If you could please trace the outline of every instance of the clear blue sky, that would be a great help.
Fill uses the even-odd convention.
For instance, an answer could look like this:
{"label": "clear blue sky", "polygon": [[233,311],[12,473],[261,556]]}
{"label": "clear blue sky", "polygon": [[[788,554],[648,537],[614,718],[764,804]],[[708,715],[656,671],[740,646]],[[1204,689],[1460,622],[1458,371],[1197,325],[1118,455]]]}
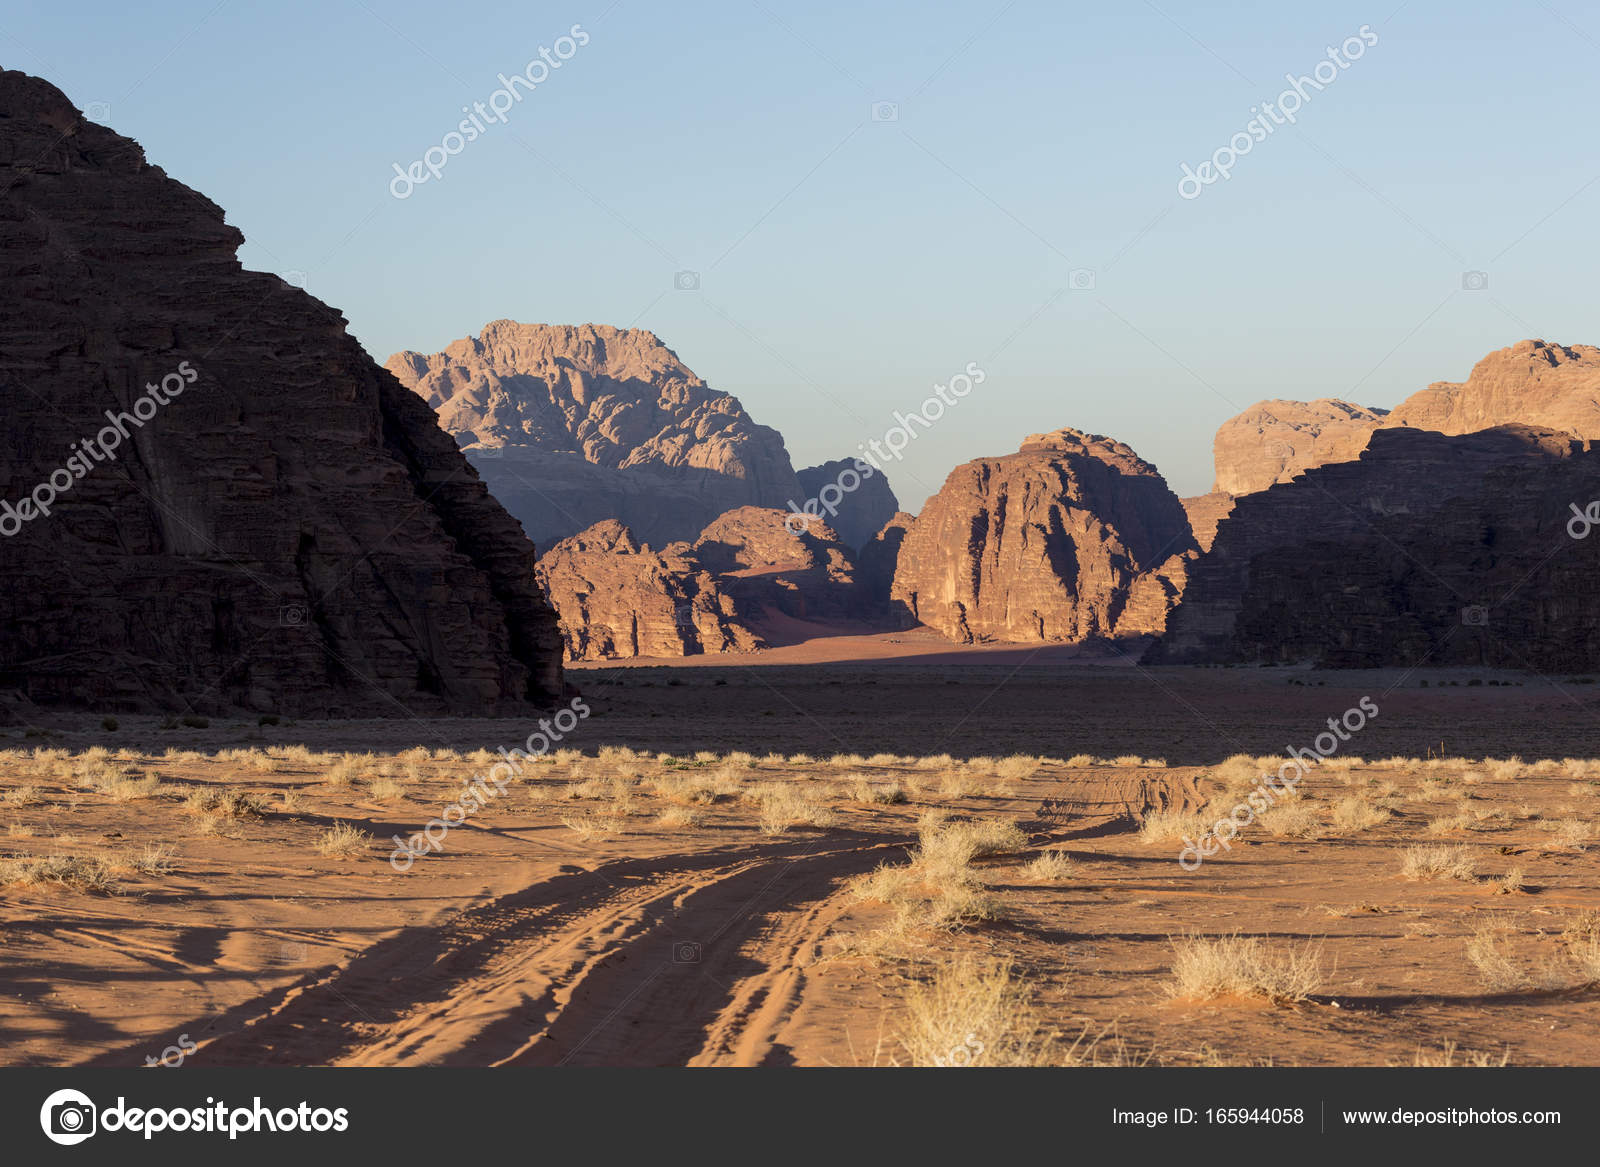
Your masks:
{"label": "clear blue sky", "polygon": [[[341,309],[371,354],[436,349],[494,319],[635,325],[656,331],[696,371],[784,433],[797,466],[850,452],[971,361],[989,380],[915,443],[890,477],[911,510],[962,460],[1013,450],[1026,434],[1067,425],[1117,436],[1159,466],[1180,494],[1210,485],[1210,439],[1220,421],[1259,398],[1341,396],[1388,407],[1432,380],[1462,378],[1481,354],[1531,335],[1565,343],[1600,341],[1595,270],[1600,164],[1591,143],[1600,95],[1600,12],[1571,0],[1517,7],[1473,3],[1281,4],[751,2],[646,4],[643,0],[445,4],[367,0],[50,3],[9,4],[0,60],[48,78],[143,146],[154,163],[215,199],[250,239],[241,256],[249,268],[306,272],[308,290]],[[1284,72],[1305,73],[1365,24],[1379,41],[1195,200],[1179,198],[1180,163],[1199,166],[1285,87]],[[405,201],[390,197],[391,164],[416,161],[480,102],[577,23],[591,40]],[[699,291],[674,290],[679,269],[700,272]],[[1487,289],[1462,290],[1463,270],[1487,271]],[[872,120],[878,101],[898,103],[898,120]],[[1094,271],[1093,288],[1070,289],[1073,269]]]}

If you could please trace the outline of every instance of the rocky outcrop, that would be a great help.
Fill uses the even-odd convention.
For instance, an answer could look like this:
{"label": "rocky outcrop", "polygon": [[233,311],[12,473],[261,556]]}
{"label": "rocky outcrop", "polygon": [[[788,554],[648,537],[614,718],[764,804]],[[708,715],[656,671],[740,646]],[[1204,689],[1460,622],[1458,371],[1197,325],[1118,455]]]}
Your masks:
{"label": "rocky outcrop", "polygon": [[1260,402],[1222,424],[1213,443],[1216,479],[1212,492],[1243,496],[1285,481],[1312,467],[1357,459],[1377,428],[1425,429],[1455,435],[1508,425],[1536,426],[1591,440],[1600,439],[1600,349],[1590,346],[1562,346],[1535,339],[1522,341],[1487,355],[1475,365],[1465,383],[1437,382],[1406,399],[1391,412],[1335,399],[1301,402],[1278,400]]}
{"label": "rocky outcrop", "polygon": [[569,659],[660,657],[751,651],[766,645],[721,587],[716,575],[701,566],[684,543],[675,544],[657,553],[637,541],[630,530],[615,520],[607,520],[555,544],[538,559],[537,582],[559,611],[563,638]]}
{"label": "rocky outcrop", "polygon": [[242,707],[300,714],[527,711],[526,700],[555,697],[562,684],[556,618],[533,585],[534,550],[419,400],[366,357],[338,312],[271,275],[242,270],[235,254],[243,239],[215,204],[148,163],[137,143],[87,121],[54,86],[18,72],[0,72],[0,281],[0,398],[7,420],[0,441],[0,536],[0,684],[38,701],[129,709]]}
{"label": "rocky outcrop", "polygon": [[1245,662],[1313,662],[1326,667],[1457,665],[1585,671],[1600,667],[1600,606],[1591,593],[1600,574],[1600,538],[1589,538],[1571,508],[1586,509],[1600,493],[1600,452],[1567,434],[1514,425],[1454,437],[1410,428],[1379,428],[1359,460],[1313,468],[1295,481],[1238,499],[1209,553],[1192,565],[1183,600],[1148,659],[1158,663]]}
{"label": "rocky outcrop", "polygon": [[803,525],[790,521],[788,512],[766,508],[738,508],[719,517],[692,542],[675,542],[656,552],[640,542],[617,521],[605,521],[554,545],[539,559],[538,581],[558,611],[570,659],[675,656],[752,651],[783,640],[766,627],[777,617],[828,623],[849,622],[870,613],[871,605],[850,552],[831,529],[814,518]]}
{"label": "rocky outcrop", "polygon": [[1240,496],[1289,480],[1310,467],[1357,458],[1366,445],[1372,431],[1384,422],[1387,411],[1365,407],[1337,399],[1319,399],[1309,403],[1274,399],[1260,402],[1225,422],[1214,437],[1213,448],[1216,477],[1212,492]]}
{"label": "rocky outcrop", "polygon": [[861,550],[858,558],[861,578],[873,605],[878,608],[889,609],[893,582],[898,565],[901,547],[916,518],[905,512],[896,512]]}
{"label": "rocky outcrop", "polygon": [[1209,550],[1214,540],[1218,524],[1231,513],[1234,503],[1233,496],[1225,492],[1214,492],[1181,500],[1188,518],[1194,539],[1202,551]]}
{"label": "rocky outcrop", "polygon": [[865,460],[852,458],[832,461],[800,470],[797,475],[804,497],[795,504],[806,513],[820,515],[848,546],[859,551],[898,513],[899,503],[884,473]]}
{"label": "rocky outcrop", "polygon": [[784,508],[805,498],[778,432],[754,422],[734,396],[711,389],[650,332],[599,325],[557,326],[500,320],[430,356],[408,351],[390,356],[386,368],[437,412],[442,426],[456,437],[493,492],[540,546],[614,518],[652,545],[691,538],[716,516],[743,505]]}
{"label": "rocky outcrop", "polygon": [[1183,557],[1196,552],[1183,507],[1155,469],[1120,442],[1070,429],[1030,437],[1016,454],[977,460],[957,468],[921,512],[901,545],[891,596],[908,614],[956,641],[1073,642],[1159,632],[1181,586]]}
{"label": "rocky outcrop", "polygon": [[1406,399],[1383,424],[1459,435],[1511,423],[1540,427],[1586,439],[1600,439],[1600,349],[1582,345],[1568,347],[1529,339],[1489,354],[1477,363],[1464,383],[1438,382]]}

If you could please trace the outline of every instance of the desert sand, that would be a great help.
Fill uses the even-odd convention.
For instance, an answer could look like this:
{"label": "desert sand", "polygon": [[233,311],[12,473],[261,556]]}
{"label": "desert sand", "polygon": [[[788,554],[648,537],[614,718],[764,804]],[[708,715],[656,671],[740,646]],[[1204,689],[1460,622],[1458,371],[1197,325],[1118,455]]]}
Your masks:
{"label": "desert sand", "polygon": [[[404,872],[390,862],[396,835],[410,838],[531,727],[504,720],[433,719],[279,723],[214,719],[202,727],[126,716],[112,732],[91,717],[51,716],[0,741],[5,993],[0,1021],[7,1064],[579,1065],[1234,1064],[1591,1064],[1600,1031],[1596,954],[1600,883],[1589,848],[1600,792],[1590,680],[1459,671],[1328,673],[1283,669],[1160,669],[1015,651],[952,650],[890,637],[891,659],[809,665],[762,653],[760,667],[721,660],[574,671],[592,715]],[[1365,696],[1381,710],[1279,806],[1193,872],[1179,866],[1180,841],[1235,804],[1252,782]]]}

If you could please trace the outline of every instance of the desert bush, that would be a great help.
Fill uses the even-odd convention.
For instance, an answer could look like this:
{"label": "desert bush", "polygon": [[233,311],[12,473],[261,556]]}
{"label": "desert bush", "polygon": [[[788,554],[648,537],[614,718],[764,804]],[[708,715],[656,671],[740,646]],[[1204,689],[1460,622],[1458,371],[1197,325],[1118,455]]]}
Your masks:
{"label": "desert bush", "polygon": [[1387,822],[1392,816],[1389,810],[1372,804],[1364,797],[1352,796],[1341,800],[1333,806],[1332,822],[1335,829],[1344,833],[1354,833],[1375,828]]}
{"label": "desert bush", "polygon": [[1062,882],[1072,877],[1075,873],[1075,863],[1061,850],[1046,850],[1019,871],[1019,878],[1024,882],[1034,884],[1052,884]]}
{"label": "desert bush", "polygon": [[1405,849],[1402,855],[1401,873],[1405,878],[1423,881],[1445,879],[1469,881],[1475,878],[1476,868],[1471,852],[1466,846],[1426,845],[1415,845]]}
{"label": "desert bush", "polygon": [[1281,1001],[1301,1001],[1322,987],[1321,946],[1310,943],[1273,950],[1258,938],[1235,935],[1218,937],[1190,936],[1171,941],[1174,950],[1172,996],[1204,999],[1231,995],[1260,997]]}
{"label": "desert bush", "polygon": [[789,783],[775,782],[758,788],[755,795],[759,810],[760,830],[767,835],[778,835],[793,827],[802,826],[825,828],[833,826],[837,821],[837,816],[830,810],[819,804],[810,793],[802,787]]}
{"label": "desert bush", "polygon": [[999,777],[1008,780],[1022,781],[1030,778],[1039,770],[1041,762],[1038,757],[1030,755],[1013,755],[1002,759],[998,762],[995,769]]}
{"label": "desert bush", "polygon": [[1148,844],[1168,844],[1181,842],[1186,838],[1197,840],[1203,837],[1214,825],[1214,821],[1203,812],[1183,811],[1168,809],[1152,809],[1145,814],[1141,822],[1138,834],[1139,841]]}
{"label": "desert bush", "polygon": [[691,806],[669,806],[660,813],[657,820],[661,826],[669,828],[692,828],[701,824],[704,818],[703,813]]}
{"label": "desert bush", "polygon": [[1013,976],[1010,964],[961,956],[937,968],[929,982],[913,984],[907,993],[904,1021],[898,1036],[909,1065],[926,1067],[995,1066],[1034,1066],[1046,1064],[1050,1043],[1037,1037],[1038,1025],[1026,987]]}
{"label": "desert bush", "polygon": [[863,776],[858,776],[850,789],[850,797],[857,803],[888,805],[905,803],[908,797],[899,782],[874,782]]}
{"label": "desert bush", "polygon": [[113,864],[105,858],[94,856],[60,855],[41,857],[22,855],[0,861],[0,884],[8,886],[35,887],[55,885],[86,894],[115,895],[120,889]]}
{"label": "desert bush", "polygon": [[1480,982],[1492,992],[1507,992],[1527,987],[1532,980],[1511,956],[1512,936],[1510,927],[1502,922],[1490,921],[1477,924],[1465,945],[1466,956],[1476,971]]}
{"label": "desert bush", "polygon": [[322,855],[334,858],[346,858],[358,856],[366,853],[372,838],[368,833],[340,820],[324,832],[317,841],[316,848]]}

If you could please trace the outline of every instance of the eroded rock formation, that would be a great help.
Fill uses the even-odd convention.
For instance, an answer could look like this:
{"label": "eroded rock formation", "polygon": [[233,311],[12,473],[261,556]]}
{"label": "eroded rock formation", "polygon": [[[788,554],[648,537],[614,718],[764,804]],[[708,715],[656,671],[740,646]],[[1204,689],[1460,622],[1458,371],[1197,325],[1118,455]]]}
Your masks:
{"label": "eroded rock formation", "polygon": [[696,655],[702,653],[751,651],[782,640],[767,627],[778,617],[837,624],[861,618],[872,609],[852,555],[829,527],[814,518],[802,525],[778,509],[745,507],[721,515],[692,542],[679,541],[654,552],[617,521],[606,521],[556,544],[539,559],[539,582],[559,612],[568,653],[572,659]]}
{"label": "eroded rock formation", "polygon": [[819,508],[807,512],[820,515],[848,546],[859,551],[899,512],[899,503],[884,473],[864,460],[851,458],[832,461],[800,470],[797,475],[805,497],[796,504],[805,509],[815,499]]}
{"label": "eroded rock formation", "polygon": [[0,71],[0,396],[7,422],[0,436],[0,495],[17,517],[0,521],[0,687],[22,690],[33,700],[128,708],[249,708],[315,714],[524,710],[561,688],[560,646],[553,614],[533,584],[534,550],[437,424],[427,406],[366,357],[338,312],[271,275],[242,270],[235,254],[243,239],[215,204],[148,163],[137,143],[86,120],[53,85],[18,72]]}
{"label": "eroded rock formation", "polygon": [[405,350],[390,357],[385,367],[438,413],[441,425],[457,438],[494,493],[540,547],[602,521],[615,518],[652,546],[692,537],[719,514],[746,505],[783,508],[806,499],[778,432],[754,422],[734,396],[709,388],[649,331],[597,325],[559,326],[500,320],[430,356]]}
{"label": "eroded rock formation", "polygon": [[1532,427],[1508,426],[1453,437],[1411,428],[1379,428],[1358,461],[1315,467],[1296,480],[1238,499],[1209,553],[1191,565],[1183,600],[1149,659],[1159,663],[1244,662],[1312,662],[1328,667],[1473,665],[1573,671],[1600,668],[1600,608],[1589,594],[1600,571],[1600,537],[1575,538],[1567,526],[1600,495],[1600,452],[1570,435]]}
{"label": "eroded rock formation", "polygon": [[900,547],[891,596],[913,617],[956,641],[1073,642],[1159,632],[1182,586],[1183,562],[1195,549],[1183,507],[1156,470],[1120,442],[1070,429],[1030,437],[1016,454],[973,461],[957,468],[919,515]]}

